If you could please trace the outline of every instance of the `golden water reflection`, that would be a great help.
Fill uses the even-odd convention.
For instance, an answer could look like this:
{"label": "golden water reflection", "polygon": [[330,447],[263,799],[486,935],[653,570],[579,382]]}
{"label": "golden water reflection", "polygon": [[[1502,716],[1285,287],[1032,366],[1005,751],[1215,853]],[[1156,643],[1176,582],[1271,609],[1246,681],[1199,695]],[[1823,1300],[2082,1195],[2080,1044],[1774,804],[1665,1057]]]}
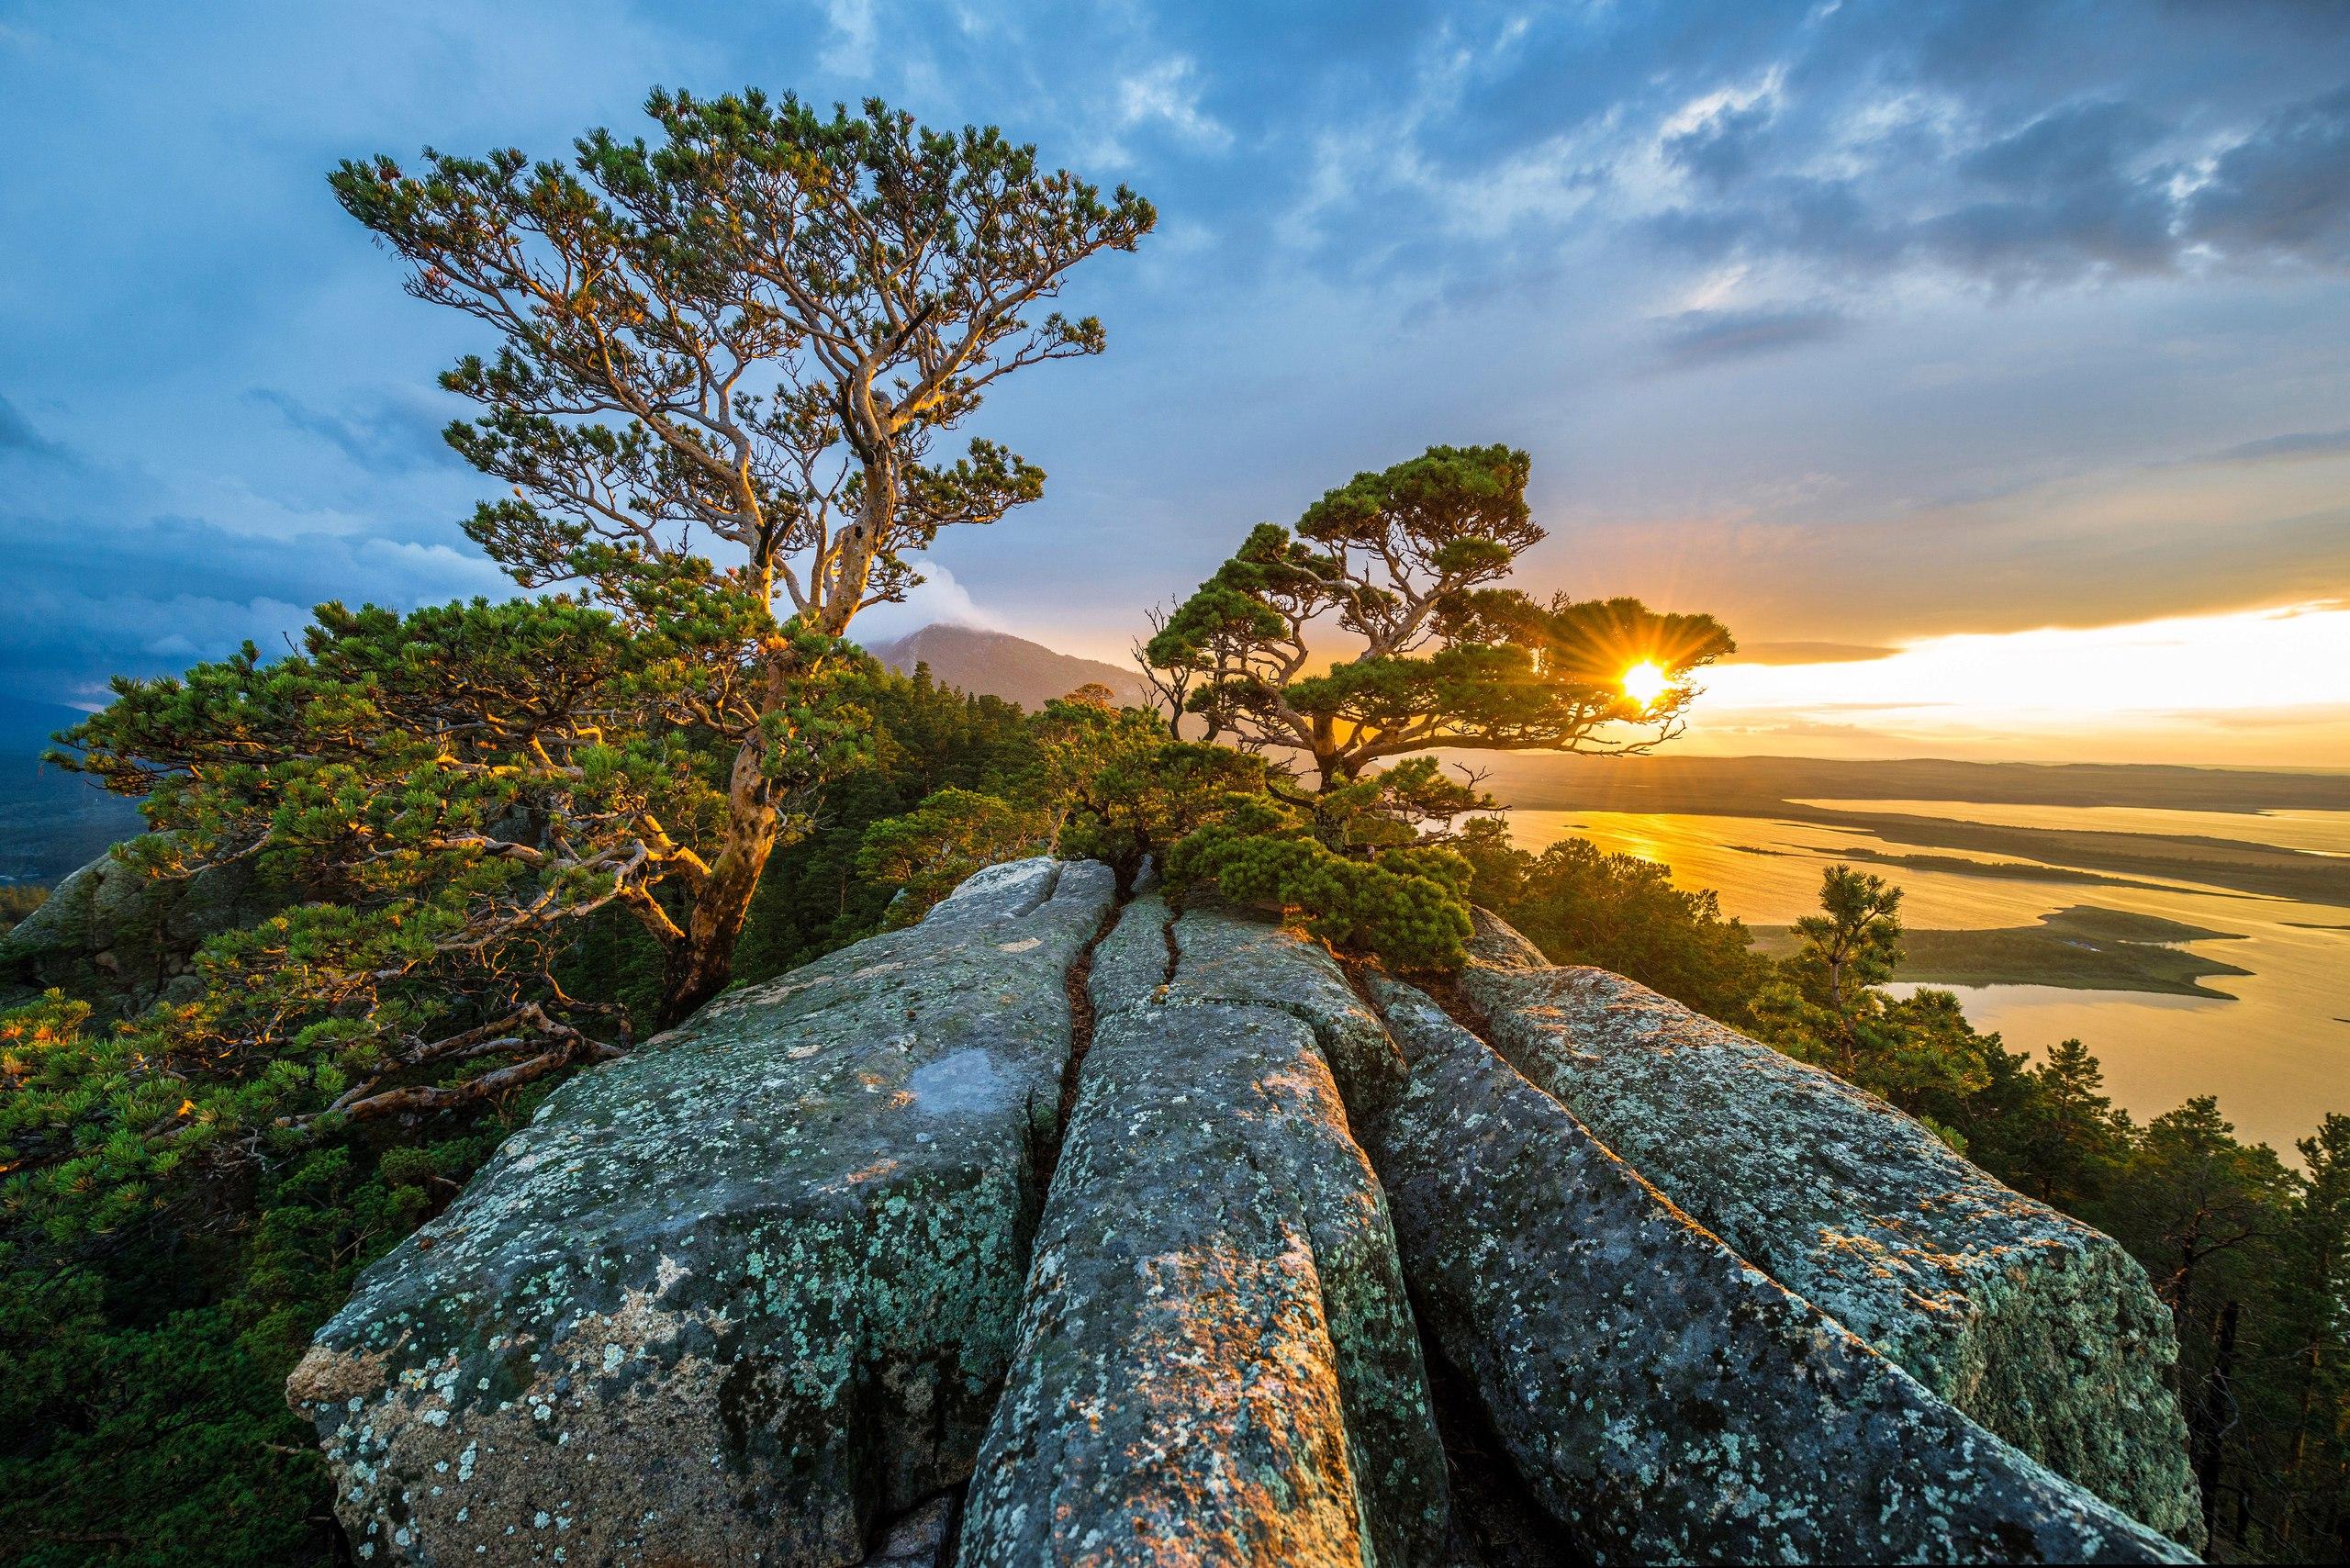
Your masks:
{"label": "golden water reflection", "polygon": [[1907,814],[2026,828],[2076,829],[2231,839],[2333,856],[2350,856],[2350,812],[2289,810],[2258,812],[2229,812],[2128,807],[2084,807],[1986,803],[1923,800],[1870,800],[1822,799],[1789,802],[1841,812]]}
{"label": "golden water reflection", "polygon": [[[2350,931],[2312,926],[2350,926],[2350,911],[2195,887],[2177,892],[2050,879],[1981,878],[1946,870],[1868,865],[1905,889],[1904,916],[1913,926],[1964,929],[2029,924],[2051,911],[2079,903],[2161,916],[2213,930],[2242,933],[2242,939],[2186,944],[2254,972],[2204,982],[2236,1000],[2082,991],[2035,985],[1955,987],[1973,1023],[2034,1054],[2061,1038],[2080,1037],[2101,1059],[2115,1101],[2142,1120],[2174,1108],[2190,1094],[2213,1092],[2243,1135],[2268,1141],[2284,1153],[2328,1111],[2350,1111]],[[1725,913],[1757,924],[1786,924],[1815,909],[1822,868],[1853,847],[2016,863],[2021,857],[1907,848],[1854,830],[1757,817],[1523,810],[1508,813],[1514,840],[1535,851],[1565,835],[1666,864],[1681,887],[1716,889]],[[2131,826],[2133,830],[2252,839],[2245,826],[2269,820],[2243,813],[2221,827],[2213,813],[1873,801],[1866,808],[2039,827]],[[2335,812],[2279,813],[2297,847],[2350,849],[2350,830]]]}

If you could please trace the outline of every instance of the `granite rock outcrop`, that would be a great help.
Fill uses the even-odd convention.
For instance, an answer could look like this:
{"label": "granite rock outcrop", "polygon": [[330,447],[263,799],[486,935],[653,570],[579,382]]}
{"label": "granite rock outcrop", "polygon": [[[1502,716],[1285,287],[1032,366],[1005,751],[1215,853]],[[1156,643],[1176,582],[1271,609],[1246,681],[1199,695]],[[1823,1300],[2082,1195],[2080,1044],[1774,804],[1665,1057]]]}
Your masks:
{"label": "granite rock outcrop", "polygon": [[2141,1266],[2111,1238],[1998,1182],[1893,1106],[1616,974],[1591,968],[1551,968],[1516,933],[1484,914],[1459,986],[1499,1054],[1672,1201],[1757,1268],[1826,1312],[1933,1392],[2043,1463],[2156,1528],[2199,1545],[2201,1523],[2179,1406],[2165,1375],[2177,1356],[2174,1327]]}
{"label": "granite rock outcrop", "polygon": [[318,1425],[347,1532],[363,1556],[423,1563],[531,1561],[850,1564],[865,1560],[878,1526],[967,1480],[1008,1365],[1072,1029],[1065,976],[1113,909],[1113,878],[1104,867],[1033,859],[981,872],[912,929],[871,939],[769,983],[731,992],[633,1056],[574,1078],[485,1167],[455,1205],[371,1268],[292,1377],[288,1398]]}
{"label": "granite rock outcrop", "polygon": [[355,1550],[371,1562],[822,1563],[1475,1563],[1449,1506],[1462,1401],[1481,1434],[1476,1489],[1554,1522],[1559,1551],[1595,1559],[2179,1562],[2181,1436],[2164,1383],[2168,1322],[2113,1243],[1998,1186],[1894,1110],[1601,971],[1558,969],[1490,918],[1448,1006],[1245,914],[1120,899],[1107,868],[1034,859],[983,871],[915,924],[721,999],[677,1030],[565,1084],[445,1212],[369,1271],[290,1381],[288,1399],[316,1424]]}

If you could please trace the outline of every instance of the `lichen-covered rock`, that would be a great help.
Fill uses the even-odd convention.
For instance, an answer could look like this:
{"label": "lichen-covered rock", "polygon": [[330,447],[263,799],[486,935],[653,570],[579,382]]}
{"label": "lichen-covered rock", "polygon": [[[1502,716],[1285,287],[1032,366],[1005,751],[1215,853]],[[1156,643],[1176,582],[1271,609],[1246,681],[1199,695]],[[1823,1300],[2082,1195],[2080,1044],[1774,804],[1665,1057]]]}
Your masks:
{"label": "lichen-covered rock", "polygon": [[769,983],[729,994],[635,1055],[567,1082],[442,1215],[369,1271],[289,1382],[289,1402],[316,1423],[336,1479],[337,1507],[363,1556],[431,1563],[535,1561],[853,1564],[867,1557],[874,1521],[909,1510],[967,1477],[1010,1356],[1040,1191],[1035,1152],[1049,1141],[1071,1032],[1065,976],[1113,904],[1106,868],[1032,859],[982,872],[913,928],[867,941]]}
{"label": "lichen-covered rock", "polygon": [[1264,1000],[1201,996],[1228,989],[1203,953],[1238,954],[1255,936],[1244,924],[1187,914],[1170,980],[1164,911],[1147,899],[1130,906],[1092,964],[1096,1025],[1037,1243],[1013,1370],[969,1493],[958,1562],[1010,1568],[1039,1563],[1409,1563],[1433,1561],[1445,1531],[1444,1466],[1384,1202],[1358,1145],[1315,1033],[1274,997],[1317,982],[1309,964],[1290,972],[1264,948]]}
{"label": "lichen-covered rock", "polygon": [[1984,1426],[2143,1521],[2195,1546],[2203,1533],[2180,1413],[2165,1374],[2177,1354],[2174,1327],[2139,1265],[2112,1239],[1995,1182],[1915,1121],[1883,1102],[1605,969],[1546,968],[1522,936],[1484,916],[1460,989],[1483,1014],[1494,1047],[1647,1180],[1747,1260],[1830,1315]]}
{"label": "lichen-covered rock", "polygon": [[859,1568],[943,1568],[952,1561],[959,1496],[956,1495],[944,1495],[932,1499],[883,1527],[878,1542]]}
{"label": "lichen-covered rock", "polygon": [[1528,1484],[1597,1562],[2183,1562],[2188,1554],[1982,1429],[1805,1300],[1758,1271],[1662,1197],[1562,1107],[1410,988],[1381,981],[1377,991],[1410,1068],[1406,1087],[1382,1114],[1357,1125],[1383,1182],[1424,1324],[1473,1386]]}
{"label": "lichen-covered rock", "polygon": [[[1125,923],[1097,956],[1095,973],[1121,989],[1116,994],[1141,996],[1164,984],[1163,1001],[1215,1001],[1270,1007],[1300,1019],[1312,1030],[1351,1111],[1378,1104],[1400,1087],[1404,1074],[1403,1059],[1378,1017],[1364,1004],[1325,946],[1263,921],[1221,910],[1194,907],[1165,925],[1157,944],[1139,921],[1130,935]],[[1168,919],[1158,900],[1137,907]]]}
{"label": "lichen-covered rock", "polygon": [[183,878],[158,879],[109,855],[102,855],[62,879],[43,903],[0,938],[0,972],[34,988],[62,987],[119,1015],[136,1014],[159,1000],[194,993],[197,983],[189,972],[191,957],[205,939],[259,921],[285,907],[293,895],[260,873],[251,860],[235,861]]}

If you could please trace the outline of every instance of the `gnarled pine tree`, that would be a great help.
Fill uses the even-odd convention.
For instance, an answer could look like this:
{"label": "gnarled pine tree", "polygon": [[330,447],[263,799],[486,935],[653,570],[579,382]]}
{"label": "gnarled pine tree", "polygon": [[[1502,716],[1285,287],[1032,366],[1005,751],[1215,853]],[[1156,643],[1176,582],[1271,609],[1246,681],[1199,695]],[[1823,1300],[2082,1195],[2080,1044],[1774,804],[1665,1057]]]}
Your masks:
{"label": "gnarled pine tree", "polygon": [[[198,1136],[452,1108],[627,1046],[641,1022],[565,992],[557,962],[585,919],[609,910],[635,921],[662,951],[661,1025],[677,1021],[724,985],[753,893],[774,849],[809,832],[816,795],[870,748],[859,689],[875,666],[840,638],[859,611],[919,582],[912,558],[948,525],[990,522],[1041,491],[1039,469],[984,439],[950,460],[933,452],[1004,375],[1102,348],[1101,325],[1048,308],[1069,269],[1102,249],[1132,249],[1154,217],[1130,192],[1101,193],[989,129],[933,133],[876,103],[822,117],[792,98],[655,95],[655,143],[588,134],[569,163],[427,155],[415,174],[386,159],[344,164],[331,178],[342,204],[411,264],[410,291],[483,320],[504,338],[494,358],[464,357],[442,381],[482,408],[447,439],[511,493],[479,507],[467,530],[520,584],[562,595],[396,613],[325,605],[298,654],[266,663],[252,650],[173,680],[118,682],[116,703],[71,735],[76,765],[147,801],[153,834],[129,853],[161,878],[251,858],[285,873],[291,907],[260,927],[215,941],[197,960],[201,995],[144,1021],[138,1059],[234,1087],[235,1103],[171,1092],[150,1138],[179,1150]],[[37,1140],[42,1160],[71,1159],[90,1128],[62,1124]]]}
{"label": "gnarled pine tree", "polygon": [[[1153,634],[1137,651],[1174,728],[1184,711],[1270,764],[1264,795],[1196,831],[1168,862],[1175,879],[1214,882],[1225,897],[1302,915],[1316,935],[1374,952],[1393,967],[1443,969],[1458,964],[1470,926],[1465,902],[1472,863],[1449,850],[1455,819],[1494,807],[1473,777],[1456,782],[1422,754],[1438,749],[1640,752],[1675,735],[1694,691],[1687,676],[1734,646],[1711,616],[1655,613],[1633,599],[1542,602],[1500,585],[1544,532],[1528,513],[1527,454],[1499,446],[1440,447],[1327,492],[1290,530],[1263,523],[1192,598],[1153,620]],[[1309,760],[1318,778],[1310,795],[1289,781],[1292,758]],[[1653,675],[1657,689],[1634,695],[1627,674],[1639,667]]]}
{"label": "gnarled pine tree", "polygon": [[[1438,748],[1639,752],[1676,735],[1693,692],[1686,677],[1735,646],[1711,616],[1652,612],[1635,599],[1541,601],[1498,585],[1545,533],[1528,514],[1527,454],[1501,446],[1437,447],[1382,472],[1361,474],[1306,509],[1293,531],[1261,523],[1215,575],[1162,621],[1141,651],[1161,692],[1184,691],[1183,705],[1251,750],[1292,750],[1311,758],[1325,793],[1356,780],[1369,764]],[[1627,671],[1652,666],[1662,689],[1645,698],[1627,692]],[[1333,633],[1357,649],[1317,669],[1332,650],[1308,642]]]}
{"label": "gnarled pine tree", "polygon": [[452,445],[513,494],[479,507],[467,531],[525,587],[568,583],[635,630],[724,642],[738,675],[726,702],[680,711],[733,750],[718,830],[669,867],[680,910],[634,903],[666,955],[665,1020],[681,1017],[722,987],[758,876],[789,823],[781,778],[792,713],[861,609],[899,599],[920,578],[910,559],[948,525],[989,523],[1042,493],[1042,471],[984,438],[949,462],[933,451],[1002,377],[1042,362],[1101,352],[1101,323],[1046,309],[1070,269],[1100,250],[1130,250],[1155,221],[1150,206],[1122,187],[1109,197],[990,129],[935,133],[875,101],[825,117],[789,95],[700,98],[655,91],[646,106],[663,134],[654,144],[590,132],[567,165],[503,151],[477,160],[428,152],[415,174],[388,158],[344,163],[331,178],[343,206],[411,264],[410,292],[487,322],[505,340],[494,359],[466,356],[441,380],[485,410],[447,431]]}

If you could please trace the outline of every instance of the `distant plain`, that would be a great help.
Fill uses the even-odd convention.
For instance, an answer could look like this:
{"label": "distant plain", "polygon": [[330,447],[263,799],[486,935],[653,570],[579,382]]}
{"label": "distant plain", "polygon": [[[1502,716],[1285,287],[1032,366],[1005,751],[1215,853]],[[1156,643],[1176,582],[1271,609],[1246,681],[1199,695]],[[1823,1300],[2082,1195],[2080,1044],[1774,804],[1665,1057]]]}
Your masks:
{"label": "distant plain", "polygon": [[1912,958],[1900,980],[1956,991],[1974,1024],[2031,1053],[2076,1036],[2101,1058],[2115,1100],[2142,1121],[2210,1092],[2242,1132],[2286,1153],[2327,1111],[2350,1109],[2350,776],[2239,770],[1712,758],[1512,758],[1494,767],[1487,787],[1510,804],[1513,838],[1529,850],[1572,835],[1668,865],[1678,885],[1716,890],[1725,913],[1748,922],[1767,952],[1790,948],[1792,922],[1815,909],[1822,868],[1840,860],[1876,871],[1903,888]]}

